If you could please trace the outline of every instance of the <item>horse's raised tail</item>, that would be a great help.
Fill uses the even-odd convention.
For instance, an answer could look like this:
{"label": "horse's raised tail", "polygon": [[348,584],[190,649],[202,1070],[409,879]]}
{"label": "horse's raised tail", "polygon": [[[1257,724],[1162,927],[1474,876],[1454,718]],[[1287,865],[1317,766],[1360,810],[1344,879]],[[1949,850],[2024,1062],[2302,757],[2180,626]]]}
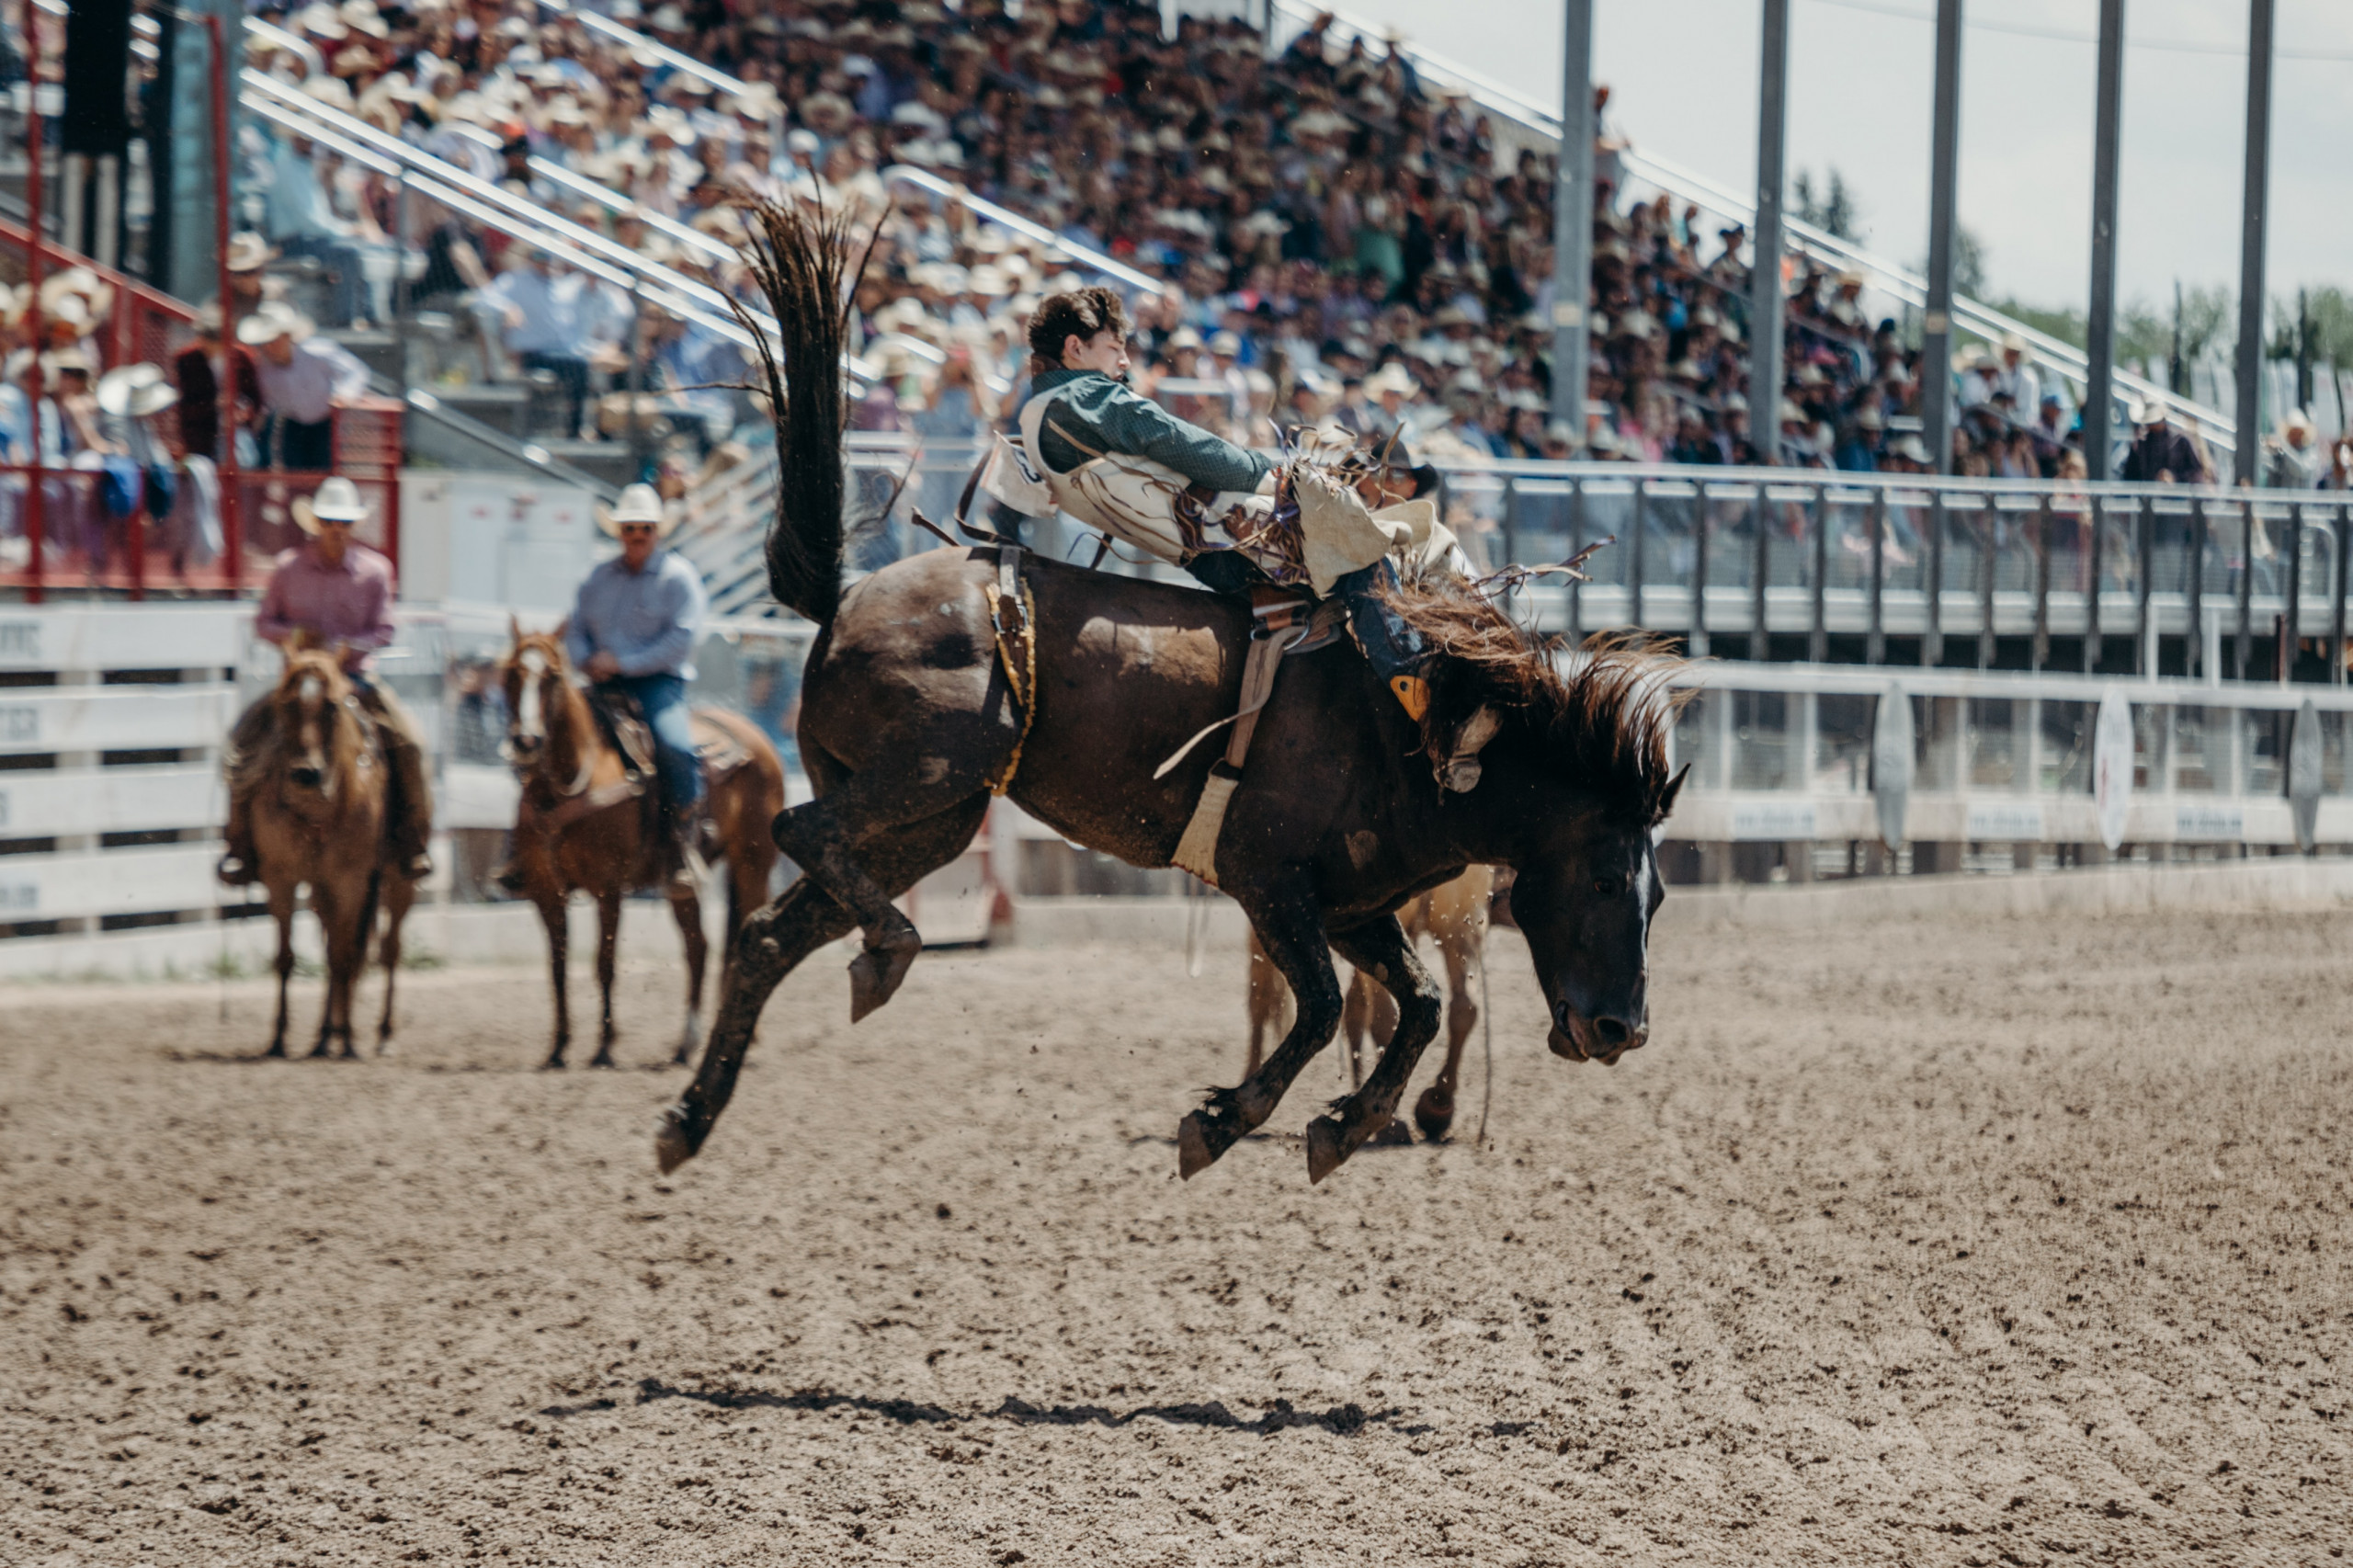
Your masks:
{"label": "horse's raised tail", "polygon": [[767,534],[766,551],[771,592],[777,600],[822,626],[830,624],[838,608],[844,557],[845,478],[842,457],[845,414],[842,362],[849,302],[845,286],[853,249],[847,215],[811,212],[793,201],[770,201],[748,208],[747,263],[780,328],[780,352],[761,324],[738,305],[735,312],[753,337],[778,436],[777,515]]}

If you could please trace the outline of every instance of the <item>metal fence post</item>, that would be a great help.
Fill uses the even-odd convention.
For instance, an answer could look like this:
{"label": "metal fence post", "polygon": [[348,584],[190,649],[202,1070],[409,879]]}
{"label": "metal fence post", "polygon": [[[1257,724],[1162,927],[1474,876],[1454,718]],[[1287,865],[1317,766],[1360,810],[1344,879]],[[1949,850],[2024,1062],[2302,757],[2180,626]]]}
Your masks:
{"label": "metal fence post", "polygon": [[1811,517],[1813,534],[1813,573],[1811,615],[1808,647],[1810,662],[1820,664],[1827,658],[1826,634],[1827,504],[1826,486],[1816,484],[1813,491]]}
{"label": "metal fence post", "polygon": [[2330,657],[2330,684],[2343,686],[2347,681],[2346,653],[2347,571],[2347,551],[2348,534],[2346,508],[2340,504],[2332,506],[2331,528],[2333,569]]}
{"label": "metal fence post", "polygon": [[[1585,494],[1582,479],[1573,476],[1571,480],[1569,550],[1571,559],[1585,546]],[[1572,576],[1567,589],[1568,631],[1572,644],[1581,642],[1583,639],[1580,583]]]}
{"label": "metal fence post", "polygon": [[2002,514],[1990,496],[1979,496],[1979,551],[1980,558],[1978,668],[1992,669],[1995,660],[1995,580],[1998,563],[1997,535],[2002,526]]}
{"label": "metal fence post", "polygon": [[1885,663],[1884,585],[1885,558],[1884,551],[1886,491],[1881,486],[1874,490],[1869,518],[1869,547],[1870,579],[1869,604],[1869,628],[1866,650],[1866,664],[1876,665]]}
{"label": "metal fence post", "polygon": [[1501,522],[1503,561],[1494,564],[1507,565],[1518,562],[1518,519],[1519,506],[1519,494],[1517,477],[1506,475],[1505,479],[1505,502]]}
{"label": "metal fence post", "polygon": [[2280,631],[2281,648],[2275,651],[2275,664],[2282,682],[2292,681],[2294,664],[2300,648],[2302,542],[2304,535],[2303,504],[2299,502],[2292,505],[2290,533],[2290,545],[2284,610]]}
{"label": "metal fence post", "polygon": [[2097,495],[2087,495],[2083,503],[2088,526],[2086,613],[2086,620],[2081,664],[2083,674],[2095,673],[2100,657],[2102,569],[2104,557],[2103,540],[2107,514]]}
{"label": "metal fence post", "polygon": [[2143,494],[2135,506],[2135,540],[2138,563],[2134,628],[2135,646],[2135,675],[2154,678],[2159,672],[2156,638],[2153,632],[2154,513],[2152,499]]}
{"label": "metal fence post", "polygon": [[1695,656],[1703,656],[1709,653],[1709,634],[1706,623],[1706,589],[1709,572],[1709,540],[1711,529],[1710,499],[1703,482],[1696,487],[1699,490],[1694,515],[1693,562],[1690,597],[1690,632],[1686,642],[1689,653]]}
{"label": "metal fence post", "polygon": [[1751,503],[1754,563],[1753,568],[1749,658],[1761,663],[1769,659],[1769,633],[1768,622],[1768,588],[1769,578],[1769,504],[1765,483],[1759,483]]}
{"label": "metal fence post", "polygon": [[1926,630],[1923,641],[1921,665],[1931,668],[1940,664],[1943,657],[1943,633],[1941,624],[1941,589],[1946,519],[1944,496],[1942,491],[1931,491],[1927,517],[1929,534],[1927,543]]}
{"label": "metal fence post", "polygon": [[2037,534],[2034,628],[2029,668],[2039,673],[2048,662],[2050,632],[2049,626],[2049,602],[2053,517],[2050,495],[2046,492],[2035,515]]}
{"label": "metal fence post", "polygon": [[2250,498],[2242,504],[2237,590],[2236,594],[2237,625],[2234,653],[2234,678],[2245,679],[2251,657],[2253,551],[2254,532],[2256,523],[2255,503]]}
{"label": "metal fence post", "polygon": [[1644,624],[1644,597],[1646,516],[1647,491],[1644,481],[1637,480],[1634,483],[1631,524],[1632,538],[1629,564],[1630,623],[1638,627]]}
{"label": "metal fence post", "polygon": [[2212,673],[2202,668],[2204,646],[2203,597],[2204,558],[2208,541],[2208,520],[2203,497],[2192,498],[2192,520],[2187,586],[2188,612],[2188,627],[2184,672],[2203,677]]}

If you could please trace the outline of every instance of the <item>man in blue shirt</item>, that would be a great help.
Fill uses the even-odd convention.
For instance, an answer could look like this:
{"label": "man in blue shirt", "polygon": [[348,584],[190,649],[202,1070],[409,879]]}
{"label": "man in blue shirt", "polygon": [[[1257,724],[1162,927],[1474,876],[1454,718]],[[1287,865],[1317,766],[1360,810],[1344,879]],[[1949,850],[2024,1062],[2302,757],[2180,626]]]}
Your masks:
{"label": "man in blue shirt", "polygon": [[624,691],[635,699],[654,735],[663,825],[671,849],[671,880],[693,881],[692,826],[703,787],[690,730],[686,687],[695,676],[691,661],[708,604],[696,569],[681,556],[660,547],[671,525],[654,487],[643,483],[627,486],[613,509],[597,508],[598,525],[621,542],[621,553],[596,567],[580,586],[566,631],[567,655],[593,682]]}

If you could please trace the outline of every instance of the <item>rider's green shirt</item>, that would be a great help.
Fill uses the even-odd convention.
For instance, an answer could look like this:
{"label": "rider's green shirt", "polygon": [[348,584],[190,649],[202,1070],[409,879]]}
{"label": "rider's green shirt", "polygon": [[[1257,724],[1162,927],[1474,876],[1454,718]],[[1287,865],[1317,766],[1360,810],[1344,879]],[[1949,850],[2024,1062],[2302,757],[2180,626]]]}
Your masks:
{"label": "rider's green shirt", "polygon": [[1033,397],[1052,396],[1055,401],[1040,433],[1040,458],[1057,473],[1068,472],[1096,457],[1114,453],[1149,458],[1213,491],[1250,492],[1272,467],[1270,460],[1175,416],[1113,378],[1093,369],[1054,369],[1037,375],[1032,384]]}

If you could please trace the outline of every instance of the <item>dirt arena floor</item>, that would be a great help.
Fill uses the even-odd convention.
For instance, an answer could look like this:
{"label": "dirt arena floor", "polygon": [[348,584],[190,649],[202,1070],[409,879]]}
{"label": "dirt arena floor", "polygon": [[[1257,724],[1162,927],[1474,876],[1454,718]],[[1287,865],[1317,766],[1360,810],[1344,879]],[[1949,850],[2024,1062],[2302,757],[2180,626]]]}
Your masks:
{"label": "dirt arena floor", "polygon": [[[928,955],[894,1005],[853,1032],[836,956],[787,985],[736,1100],[702,1159],[658,1181],[649,1135],[675,1072],[536,1073],[547,1006],[533,970],[417,974],[397,1056],[357,1064],[241,1062],[264,1036],[266,988],[184,985],[17,987],[0,994],[0,1561],[11,1564],[905,1563],[2329,1563],[2353,1537],[2353,1295],[2347,1278],[2353,916],[2204,915],[1893,923],[1857,931],[1663,936],[1652,1044],[1613,1071],[1550,1058],[1522,946],[1496,937],[1493,1147],[1475,1149],[1478,1044],[1453,1145],[1370,1150],[1312,1189],[1296,1132],[1340,1076],[1319,1061],[1268,1136],[1183,1186],[1169,1137],[1198,1086],[1233,1075],[1240,1052],[1240,959],[1189,983],[1176,955],[1120,951]],[[664,1057],[673,981],[630,973],[623,1060]]]}

